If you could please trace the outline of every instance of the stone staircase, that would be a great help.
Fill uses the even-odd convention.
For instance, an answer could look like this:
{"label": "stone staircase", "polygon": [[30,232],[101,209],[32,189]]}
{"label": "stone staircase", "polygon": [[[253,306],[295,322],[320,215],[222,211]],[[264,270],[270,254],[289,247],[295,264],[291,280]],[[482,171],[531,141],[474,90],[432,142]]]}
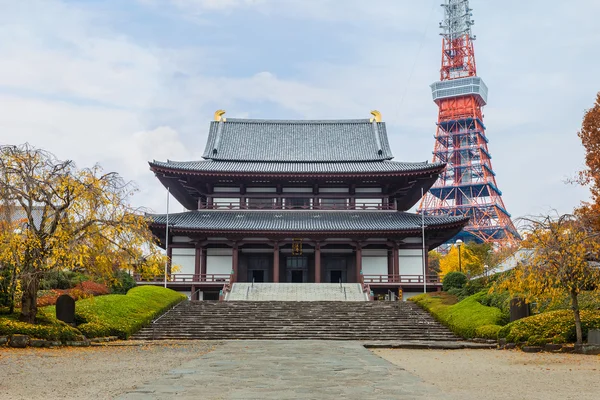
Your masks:
{"label": "stone staircase", "polygon": [[329,283],[234,283],[230,292],[227,294],[226,301],[307,301],[311,302],[316,301],[367,301],[368,297],[363,291],[360,284],[356,283],[343,283],[341,284]]}
{"label": "stone staircase", "polygon": [[206,301],[186,301],[170,311],[154,323],[144,328],[131,338],[135,340],[168,339],[200,339],[204,340],[247,339],[307,339],[330,340],[411,340],[452,341],[458,339],[451,332],[437,322],[427,313],[411,302],[315,302],[230,301],[226,302]]}

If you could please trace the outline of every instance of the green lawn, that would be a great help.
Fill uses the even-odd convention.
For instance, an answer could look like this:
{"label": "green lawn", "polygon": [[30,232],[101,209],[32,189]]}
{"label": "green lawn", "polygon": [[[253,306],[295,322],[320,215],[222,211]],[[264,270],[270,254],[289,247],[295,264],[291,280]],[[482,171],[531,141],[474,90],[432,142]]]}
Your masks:
{"label": "green lawn", "polygon": [[443,293],[425,294],[413,297],[410,300],[429,312],[439,321],[450,328],[456,334],[465,338],[469,338],[478,337],[496,339],[499,329],[507,322],[506,316],[499,308],[486,306],[479,303],[486,294],[485,292],[481,292],[466,298],[460,302],[456,302],[456,297],[442,292]]}
{"label": "green lawn", "polygon": [[16,315],[4,316],[0,319],[0,335],[8,335],[16,333],[26,334],[36,338],[65,341],[78,339],[82,334],[89,338],[107,336],[117,336],[122,339],[126,339],[158,315],[185,299],[186,296],[172,290],[159,287],[142,286],[131,289],[126,295],[113,294],[83,299],[76,302],[76,329],[56,320],[55,315],[56,311],[55,306],[49,306],[38,309],[38,319],[40,323],[35,325],[23,323],[16,320]]}

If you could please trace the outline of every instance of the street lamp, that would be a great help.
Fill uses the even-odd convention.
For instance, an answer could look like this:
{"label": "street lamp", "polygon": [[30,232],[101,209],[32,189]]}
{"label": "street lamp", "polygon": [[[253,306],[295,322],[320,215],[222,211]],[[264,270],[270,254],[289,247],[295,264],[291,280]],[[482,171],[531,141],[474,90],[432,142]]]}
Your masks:
{"label": "street lamp", "polygon": [[461,253],[461,247],[463,243],[464,242],[460,239],[459,239],[457,240],[456,240],[455,244],[458,249],[458,254],[459,268],[459,272],[462,272]]}

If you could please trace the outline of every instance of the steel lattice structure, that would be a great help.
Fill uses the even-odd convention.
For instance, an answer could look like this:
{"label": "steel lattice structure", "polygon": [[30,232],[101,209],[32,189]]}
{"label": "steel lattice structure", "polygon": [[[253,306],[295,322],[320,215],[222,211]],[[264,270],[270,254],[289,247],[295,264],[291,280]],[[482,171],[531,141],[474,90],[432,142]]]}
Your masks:
{"label": "steel lattice structure", "polygon": [[474,23],[468,0],[444,0],[444,20],[439,24],[442,31],[442,55],[440,75],[440,81],[431,85],[434,102],[438,105],[439,111],[433,156],[433,161],[447,163],[447,167],[438,180],[421,201],[419,212],[423,212],[427,215],[443,215],[470,216],[469,225],[456,237],[466,241],[488,242],[498,245],[509,245],[519,241],[520,237],[503,202],[493,170],[483,121],[482,108],[487,102],[487,87],[481,78],[477,77],[475,56],[473,42],[476,38],[471,32],[471,27]]}

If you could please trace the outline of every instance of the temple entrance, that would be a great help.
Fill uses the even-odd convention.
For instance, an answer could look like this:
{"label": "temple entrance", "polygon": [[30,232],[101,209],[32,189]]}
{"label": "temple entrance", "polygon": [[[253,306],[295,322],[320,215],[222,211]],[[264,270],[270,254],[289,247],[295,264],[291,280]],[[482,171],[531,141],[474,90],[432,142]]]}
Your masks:
{"label": "temple entrance", "polygon": [[304,272],[301,270],[294,270],[292,271],[291,272],[291,282],[294,283],[303,283],[304,280],[303,279]]}
{"label": "temple entrance", "polygon": [[287,278],[286,281],[290,283],[303,283],[307,282],[308,274],[308,258],[305,256],[287,256],[286,259],[286,274]]}
{"label": "temple entrance", "polygon": [[331,270],[330,273],[330,283],[339,283],[342,279],[342,271],[340,270]]}
{"label": "temple entrance", "polygon": [[253,281],[258,283],[267,282],[269,279],[270,270],[272,269],[272,257],[264,255],[255,255],[248,257],[247,261],[248,269],[248,281],[251,282]]}
{"label": "temple entrance", "polygon": [[348,261],[348,257],[342,256],[328,256],[323,258],[323,262],[325,273],[325,282],[334,283],[339,283],[340,281],[344,283],[348,282],[347,277]]}
{"label": "temple entrance", "polygon": [[261,283],[265,282],[265,271],[263,270],[252,270],[251,273],[252,273],[251,276],[252,281],[257,283]]}

